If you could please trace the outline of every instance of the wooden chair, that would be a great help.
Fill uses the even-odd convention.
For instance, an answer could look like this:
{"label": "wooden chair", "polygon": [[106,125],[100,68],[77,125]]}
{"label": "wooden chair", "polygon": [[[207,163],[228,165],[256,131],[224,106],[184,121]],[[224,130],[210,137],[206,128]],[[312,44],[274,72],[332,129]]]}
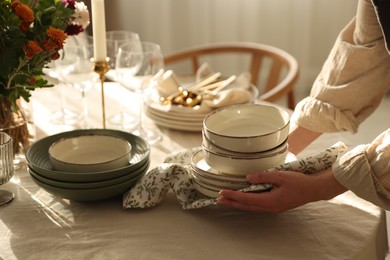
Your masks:
{"label": "wooden chair", "polygon": [[[164,61],[167,69],[180,63],[187,62],[191,62],[192,71],[188,72],[194,76],[199,67],[205,62],[218,56],[226,55],[247,56],[247,62],[249,58],[249,67],[246,65],[245,71],[249,71],[252,77],[251,82],[259,88],[260,92],[259,99],[271,102],[275,102],[287,97],[287,107],[294,110],[295,104],[294,88],[298,79],[299,69],[297,60],[287,52],[275,47],[259,43],[245,42],[227,42],[225,43],[216,43],[189,48],[177,51],[165,56]],[[222,72],[225,63],[223,61],[221,68],[215,68],[211,66],[213,70]]]}

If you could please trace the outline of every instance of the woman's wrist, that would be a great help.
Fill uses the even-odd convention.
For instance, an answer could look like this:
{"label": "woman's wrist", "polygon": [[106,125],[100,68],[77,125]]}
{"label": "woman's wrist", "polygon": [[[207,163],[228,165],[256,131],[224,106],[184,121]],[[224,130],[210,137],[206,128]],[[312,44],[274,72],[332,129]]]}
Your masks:
{"label": "woman's wrist", "polygon": [[318,138],[321,134],[322,133],[314,132],[312,131],[307,129],[300,126],[294,125],[292,123],[290,134],[289,132],[288,143],[289,151],[294,154],[298,154],[311,143]]}
{"label": "woman's wrist", "polygon": [[347,191],[348,189],[346,188],[337,181],[332,172],[332,168],[330,166],[329,168],[320,172],[316,173],[314,177],[316,178],[314,190],[315,194],[316,201],[323,200],[328,200],[333,198]]}

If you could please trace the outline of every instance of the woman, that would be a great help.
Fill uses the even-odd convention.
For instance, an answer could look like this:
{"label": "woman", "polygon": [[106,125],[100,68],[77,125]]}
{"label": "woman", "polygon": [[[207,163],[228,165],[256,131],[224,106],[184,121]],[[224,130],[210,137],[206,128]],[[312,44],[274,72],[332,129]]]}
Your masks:
{"label": "woman", "polygon": [[[324,132],[349,131],[353,133],[357,132],[358,127],[378,106],[390,85],[390,1],[382,0],[359,0],[356,16],[340,33],[330,54],[312,88],[310,96],[302,100],[297,106],[290,120],[295,124],[289,136],[289,150],[296,155]],[[219,204],[234,208],[251,211],[270,212],[282,212],[311,202],[330,199],[346,191],[350,190],[360,197],[388,210],[390,209],[390,128],[377,137],[372,143],[356,147],[339,158],[330,169],[311,175],[306,175],[296,172],[279,171],[263,173],[259,172],[247,176],[247,180],[251,183],[270,183],[274,185],[270,192],[258,193],[244,193],[236,191],[222,190]]]}

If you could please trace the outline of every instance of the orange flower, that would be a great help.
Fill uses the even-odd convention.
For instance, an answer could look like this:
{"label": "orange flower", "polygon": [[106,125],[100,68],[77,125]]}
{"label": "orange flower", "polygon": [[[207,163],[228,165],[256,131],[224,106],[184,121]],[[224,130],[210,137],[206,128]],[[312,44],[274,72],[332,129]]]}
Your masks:
{"label": "orange flower", "polygon": [[32,59],[34,55],[34,52],[25,45],[24,47],[23,45],[23,49],[25,52],[26,58],[28,59]]}
{"label": "orange flower", "polygon": [[36,41],[28,41],[28,46],[30,50],[37,54],[41,53],[43,50]]}
{"label": "orange flower", "polygon": [[46,40],[42,40],[42,44],[43,48],[47,51],[53,51],[57,49],[57,45],[51,40],[47,41]]}
{"label": "orange flower", "polygon": [[15,1],[11,3],[11,5],[15,13],[22,21],[27,23],[29,24],[33,22],[35,18],[34,15],[33,11],[30,8],[30,7],[18,1]]}
{"label": "orange flower", "polygon": [[50,39],[56,43],[59,48],[62,48],[63,44],[67,37],[63,30],[51,27],[49,27],[46,31],[46,33]]}
{"label": "orange flower", "polygon": [[25,46],[23,46],[24,51],[25,51],[26,56],[28,59],[32,59],[34,56],[35,55],[40,53],[44,51],[43,50],[39,44],[35,41],[28,41],[27,45]]}

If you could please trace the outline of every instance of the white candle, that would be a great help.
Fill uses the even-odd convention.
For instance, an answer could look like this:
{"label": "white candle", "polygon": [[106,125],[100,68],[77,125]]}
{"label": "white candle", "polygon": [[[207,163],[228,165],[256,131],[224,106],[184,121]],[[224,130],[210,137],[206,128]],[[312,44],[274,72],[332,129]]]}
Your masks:
{"label": "white candle", "polygon": [[94,52],[94,57],[96,61],[105,61],[107,56],[106,39],[106,34],[105,15],[104,0],[92,0],[91,5],[92,3],[92,22],[93,30]]}

